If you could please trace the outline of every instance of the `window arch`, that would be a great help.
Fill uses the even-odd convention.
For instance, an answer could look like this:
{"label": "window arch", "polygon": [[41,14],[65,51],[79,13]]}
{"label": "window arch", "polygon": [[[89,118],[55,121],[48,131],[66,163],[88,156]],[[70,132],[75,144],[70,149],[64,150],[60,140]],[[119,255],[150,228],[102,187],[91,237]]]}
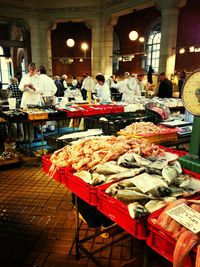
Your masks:
{"label": "window arch", "polygon": [[160,51],[161,33],[161,24],[159,23],[155,25],[154,25],[147,36],[146,49],[146,59],[145,66],[148,71],[150,65],[152,67],[154,71],[154,72],[158,73],[159,65]]}
{"label": "window arch", "polygon": [[2,82],[3,86],[3,88],[6,88],[8,85],[10,81],[10,77],[12,76],[12,61],[10,59],[5,56],[5,50],[0,45],[0,81]]}

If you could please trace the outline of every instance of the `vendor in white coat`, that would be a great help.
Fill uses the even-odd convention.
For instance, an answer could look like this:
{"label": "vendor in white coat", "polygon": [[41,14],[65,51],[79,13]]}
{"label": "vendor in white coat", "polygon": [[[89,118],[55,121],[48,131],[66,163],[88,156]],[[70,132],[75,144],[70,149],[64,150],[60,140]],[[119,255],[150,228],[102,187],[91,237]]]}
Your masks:
{"label": "vendor in white coat", "polygon": [[111,97],[110,90],[108,85],[105,81],[105,77],[103,75],[99,74],[96,76],[97,84],[95,85],[95,89],[97,93],[97,100],[101,103],[107,103],[112,102]]}
{"label": "vendor in white coat", "polygon": [[129,72],[125,72],[124,75],[124,80],[121,81],[117,83],[112,82],[111,87],[116,88],[118,89],[121,94],[122,92],[122,101],[129,103],[133,103],[132,102],[136,95],[137,96],[141,96],[141,92],[139,88],[139,86],[135,77],[130,77],[130,76]]}
{"label": "vendor in white coat", "polygon": [[40,85],[40,78],[36,73],[37,68],[35,63],[31,63],[28,68],[29,72],[23,76],[21,80],[19,85],[19,89],[23,92],[21,103],[21,107],[23,108],[27,108],[27,105],[39,105],[42,103],[41,92],[42,91]]}

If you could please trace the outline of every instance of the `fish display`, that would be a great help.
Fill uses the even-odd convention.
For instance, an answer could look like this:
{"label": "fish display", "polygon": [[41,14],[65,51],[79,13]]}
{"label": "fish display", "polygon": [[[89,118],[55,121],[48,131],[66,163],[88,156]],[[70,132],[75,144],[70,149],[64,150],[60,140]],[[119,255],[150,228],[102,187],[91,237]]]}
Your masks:
{"label": "fish display", "polygon": [[173,238],[177,241],[175,247],[173,255],[173,267],[184,267],[189,253],[194,247],[196,244],[197,246],[197,253],[196,258],[195,267],[199,267],[200,260],[199,257],[200,255],[199,234],[194,233],[183,226],[175,220],[170,217],[166,212],[167,211],[183,203],[187,204],[191,208],[200,213],[200,204],[199,200],[193,200],[188,199],[188,200],[182,198],[180,199],[175,201],[168,204],[163,210],[157,218],[152,218],[153,225],[154,224],[156,224],[163,228],[167,231],[171,233],[172,238]]}

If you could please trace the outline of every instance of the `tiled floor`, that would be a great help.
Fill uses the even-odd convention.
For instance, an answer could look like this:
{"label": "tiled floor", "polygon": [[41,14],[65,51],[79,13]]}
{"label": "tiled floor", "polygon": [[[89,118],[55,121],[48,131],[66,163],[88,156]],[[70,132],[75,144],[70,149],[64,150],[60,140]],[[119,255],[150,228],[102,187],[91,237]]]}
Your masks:
{"label": "tiled floor", "polygon": [[[75,236],[75,215],[71,200],[71,192],[65,187],[47,176],[42,170],[40,161],[38,162],[32,160],[22,164],[5,168],[0,167],[0,266],[3,267],[22,267],[29,266],[38,267],[40,266],[51,267],[73,266],[88,267],[96,265],[84,255],[82,253],[79,261],[75,257],[75,249],[74,245],[70,254],[70,250]],[[132,239],[130,235],[120,241],[97,252],[95,256],[103,266],[127,266],[142,267],[142,262],[144,247],[144,242]],[[84,246],[89,250],[93,251],[94,249],[101,248],[110,242],[127,234],[123,232],[107,239],[98,236],[93,240],[88,241]],[[146,267],[161,267],[172,266],[152,251]],[[82,222],[80,234],[83,237],[94,232],[94,229],[88,227],[88,225]]]}

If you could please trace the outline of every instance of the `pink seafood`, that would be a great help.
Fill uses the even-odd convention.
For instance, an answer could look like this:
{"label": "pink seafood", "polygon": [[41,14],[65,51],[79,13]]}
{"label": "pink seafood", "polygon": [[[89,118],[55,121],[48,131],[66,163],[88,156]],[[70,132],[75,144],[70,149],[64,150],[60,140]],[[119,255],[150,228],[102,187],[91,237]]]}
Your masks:
{"label": "pink seafood", "polygon": [[187,200],[185,199],[179,199],[173,202],[170,202],[166,208],[164,210],[159,216],[157,220],[159,225],[165,229],[166,229],[169,224],[172,220],[172,218],[165,212],[183,203],[187,203]]}
{"label": "pink seafood", "polygon": [[183,267],[187,257],[192,248],[197,244],[198,240],[198,235],[191,232],[192,231],[186,230],[188,231],[184,231],[180,236],[176,244],[173,256],[173,267]]}

